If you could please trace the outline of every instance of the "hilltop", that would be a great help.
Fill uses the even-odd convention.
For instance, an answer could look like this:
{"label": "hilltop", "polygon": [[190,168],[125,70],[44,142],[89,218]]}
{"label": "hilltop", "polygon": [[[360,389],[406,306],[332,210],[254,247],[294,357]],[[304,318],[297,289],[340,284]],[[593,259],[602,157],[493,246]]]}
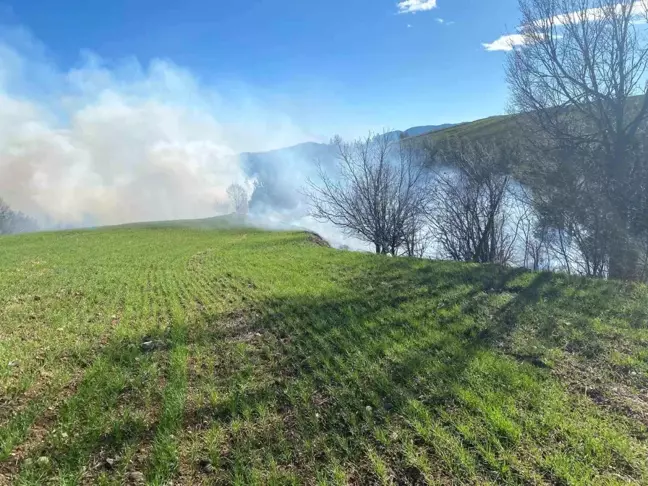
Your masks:
{"label": "hilltop", "polygon": [[[435,142],[451,137],[467,138],[473,140],[492,140],[519,130],[517,118],[519,114],[511,115],[498,115],[463,123],[451,125],[438,130],[428,131],[418,134],[410,138],[422,140],[428,139]],[[643,100],[643,96],[640,95],[629,98],[628,105],[638,107]]]}
{"label": "hilltop", "polygon": [[489,266],[377,256],[329,249],[304,232],[263,232],[217,220],[145,225],[0,237],[0,466],[0,484],[300,484],[489,484],[646,484],[648,480],[648,362],[648,287]]}
{"label": "hilltop", "polygon": [[434,141],[438,141],[448,137],[465,137],[473,140],[491,138],[499,136],[511,130],[514,130],[516,125],[515,116],[507,115],[499,115],[464,123],[458,124],[441,130],[429,133],[424,133],[417,136],[417,138],[429,138]]}

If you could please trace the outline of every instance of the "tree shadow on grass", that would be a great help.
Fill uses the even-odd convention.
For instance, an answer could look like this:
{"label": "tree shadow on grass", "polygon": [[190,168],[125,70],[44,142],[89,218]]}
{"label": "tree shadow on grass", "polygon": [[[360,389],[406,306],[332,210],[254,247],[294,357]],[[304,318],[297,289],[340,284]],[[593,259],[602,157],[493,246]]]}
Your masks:
{"label": "tree shadow on grass", "polygon": [[[374,425],[380,426],[405,413],[414,400],[434,409],[451,409],[458,399],[457,390],[465,386],[465,373],[475,360],[490,352],[508,356],[528,367],[518,370],[540,383],[549,376],[543,354],[552,349],[576,354],[585,359],[593,359],[605,351],[607,336],[597,329],[594,320],[610,314],[637,318],[635,310],[618,311],[628,297],[627,290],[619,291],[617,283],[596,281],[547,273],[537,273],[494,266],[449,264],[440,262],[431,264],[383,258],[361,275],[340,284],[342,290],[334,296],[282,298],[263,303],[264,308],[272,309],[258,325],[274,332],[278,330],[289,339],[291,364],[295,376],[311,376],[317,391],[328,394],[329,414],[337,418],[330,422],[329,434],[341,431],[352,438],[363,434],[355,419],[366,405],[381,412],[373,415]],[[506,382],[508,376],[492,377],[491,383]],[[492,466],[485,455],[481,459],[486,470]],[[362,450],[359,440],[354,450]],[[618,330],[610,329],[611,336]]]}
{"label": "tree shadow on grass", "polygon": [[[438,412],[454,408],[465,370],[491,344],[482,335],[466,333],[466,325],[445,325],[436,314],[439,304],[451,308],[481,292],[500,292],[523,271],[507,269],[497,269],[480,266],[424,265],[418,269],[398,260],[383,259],[386,263],[372,268],[362,275],[339,283],[338,288],[324,295],[286,295],[265,299],[255,305],[259,314],[248,320],[238,332],[243,336],[251,330],[259,331],[262,340],[274,343],[277,353],[269,362],[266,370],[275,378],[260,388],[250,388],[244,394],[234,394],[216,405],[206,405],[190,412],[187,427],[217,426],[229,431],[228,456],[220,458],[220,465],[234,475],[236,451],[233,424],[250,419],[250,411],[271,407],[285,419],[274,442],[283,446],[264,445],[273,457],[284,457],[286,467],[299,467],[303,479],[312,478],[319,466],[332,463],[351,463],[361,483],[374,473],[366,458],[367,448],[383,448],[375,436],[399,423],[416,402]],[[412,467],[404,455],[402,442],[391,467],[406,485],[420,480],[421,471]],[[216,330],[211,335],[204,333],[198,345],[207,346],[221,342],[223,334]],[[226,318],[220,314],[206,318],[216,329]],[[318,443],[318,452],[308,459],[302,453]],[[283,449],[286,435],[292,437],[287,452]],[[256,442],[248,437],[247,444]]]}
{"label": "tree shadow on grass", "polygon": [[[186,407],[182,426],[202,433],[217,426],[225,431],[224,443],[219,445],[218,469],[225,483],[241,473],[241,464],[247,461],[268,468],[267,457],[306,480],[313,479],[322,466],[347,463],[360,483],[376,473],[367,456],[367,450],[386,450],[383,433],[392,445],[390,467],[405,484],[422,480],[423,466],[414,467],[406,453],[410,439],[415,446],[434,448],[412,430],[409,422],[418,403],[423,404],[436,420],[450,427],[443,417],[457,407],[466,384],[466,371],[487,352],[509,352],[514,359],[530,363],[538,370],[524,369],[539,380],[547,374],[540,361],[500,346],[530,323],[542,348],[565,346],[571,335],[558,332],[562,328],[555,318],[576,310],[588,319],[609,311],[615,304],[616,293],[609,284],[493,266],[383,258],[375,258],[358,274],[341,277],[323,294],[274,295],[254,302],[251,309],[242,309],[236,314],[211,314],[203,309],[201,319],[206,325],[188,330],[186,345],[192,351],[218,356],[217,368],[202,370],[205,381],[212,382],[221,396],[216,400]],[[154,439],[158,419],[137,414],[150,412],[145,404],[137,401],[138,388],[147,382],[143,364],[157,355],[162,360],[178,344],[161,335],[151,337],[169,345],[150,354],[141,348],[142,335],[108,343],[96,360],[105,366],[89,376],[59,413],[58,421],[69,436],[63,437],[53,432],[36,454],[47,454],[54,470],[76,474],[83,470],[90,458],[104,455],[117,456],[129,447],[146,448]],[[478,455],[477,473],[498,480],[487,457]],[[438,473],[442,476],[452,468],[439,457]],[[133,413],[119,415],[120,408],[126,404]],[[53,471],[40,469],[33,470],[43,478]],[[113,425],[107,432],[91,422]],[[389,433],[405,434],[391,440]],[[463,479],[475,480],[474,471]]]}
{"label": "tree shadow on grass", "polygon": [[[424,287],[429,297],[440,300],[445,307],[460,305],[463,314],[476,316],[486,309],[486,315],[479,316],[484,327],[475,338],[475,344],[495,346],[522,329],[537,331],[535,337],[545,349],[569,346],[568,340],[580,332],[590,332],[590,339],[598,340],[623,329],[639,329],[648,327],[648,306],[643,305],[641,297],[647,295],[645,287],[641,285],[606,281],[546,272],[532,272],[525,269],[504,267],[496,265],[480,265],[439,262],[421,266],[407,266],[408,261],[394,262],[385,259],[377,265],[371,279],[394,278],[399,281],[394,287],[399,297],[390,296],[388,292],[374,292],[373,298],[380,300],[403,301],[414,289]],[[594,333],[596,320],[606,326],[608,321],[614,321],[608,328]],[[359,278],[351,283],[350,288],[359,288],[370,283]],[[412,298],[426,299],[425,295],[420,293]],[[584,349],[585,356],[592,357],[591,350]],[[571,345],[572,351],[578,352],[578,347]],[[396,270],[404,268],[400,273]]]}

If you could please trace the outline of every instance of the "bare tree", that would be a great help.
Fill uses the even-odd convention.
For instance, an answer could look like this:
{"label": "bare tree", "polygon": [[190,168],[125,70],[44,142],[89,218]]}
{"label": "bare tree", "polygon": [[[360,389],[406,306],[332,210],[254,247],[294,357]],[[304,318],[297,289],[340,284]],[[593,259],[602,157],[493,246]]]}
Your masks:
{"label": "bare tree", "polygon": [[37,230],[38,226],[33,219],[18,211],[13,210],[4,200],[0,198],[0,234],[9,234],[33,231]]}
{"label": "bare tree", "polygon": [[331,143],[336,147],[337,173],[328,173],[320,164],[318,180],[309,180],[308,195],[311,201],[312,215],[322,221],[328,221],[341,228],[348,234],[372,244],[376,253],[389,253],[395,256],[406,241],[410,242],[405,252],[414,255],[419,247],[414,235],[420,230],[419,217],[426,208],[428,172],[423,164],[416,149],[402,144],[387,133],[378,135],[370,134],[365,138],[347,143],[337,136]]}
{"label": "bare tree", "polygon": [[[583,247],[602,249],[608,254],[597,256],[590,271],[602,271],[614,278],[635,278],[639,256],[634,242],[638,227],[645,218],[645,181],[647,176],[645,151],[638,150],[640,134],[648,119],[648,101],[646,79],[648,64],[648,42],[636,28],[637,19],[645,20],[646,4],[635,0],[520,0],[524,46],[513,50],[509,58],[508,73],[515,109],[525,114],[522,118],[532,131],[530,139],[539,151],[538,164],[543,176],[536,179],[536,188],[547,187],[551,179],[568,173],[571,191],[553,195],[552,204],[571,221],[562,228],[571,238],[580,239]],[[594,212],[583,211],[590,201],[598,201]],[[546,164],[545,157],[553,158],[553,163]],[[607,243],[601,245],[603,236]]]}
{"label": "bare tree", "polygon": [[530,218],[523,225],[523,233],[530,238],[531,246],[543,244],[547,261],[554,261],[547,269],[560,269],[569,273],[576,273],[594,277],[606,277],[608,270],[611,239],[606,219],[608,204],[604,199],[596,198],[598,179],[582,169],[587,159],[560,155],[560,162],[554,162],[550,153],[545,155],[544,159],[535,167],[545,171],[547,166],[561,167],[561,171],[553,169],[550,175],[548,170],[542,177],[532,183],[534,189],[526,193],[521,205],[525,208]]}
{"label": "bare tree", "polygon": [[574,273],[594,277],[605,277],[608,271],[610,248],[609,249],[610,240],[604,227],[604,216],[595,205],[587,209],[587,214],[581,214],[573,209],[569,211],[559,212],[552,208],[552,213],[548,224],[546,219],[538,224],[538,228],[544,228],[546,232],[546,242],[549,253],[562,263],[562,269],[569,273]]}
{"label": "bare tree", "polygon": [[0,234],[7,234],[12,232],[13,222],[13,212],[9,206],[4,200],[0,199]]}
{"label": "bare tree", "polygon": [[504,152],[496,146],[462,140],[454,140],[446,143],[439,153],[437,163],[442,166],[436,169],[436,182],[432,208],[429,216],[437,241],[445,257],[460,261],[507,263],[511,260],[518,231],[519,222],[513,217],[509,191],[511,190],[511,178],[500,170]]}
{"label": "bare tree", "polygon": [[428,211],[426,204],[426,209],[415,215],[404,225],[404,232],[402,250],[402,254],[409,257],[423,258],[430,255],[428,254],[433,242],[433,233],[426,214]]}
{"label": "bare tree", "polygon": [[235,183],[230,185],[227,189],[227,194],[231,201],[234,207],[236,213],[240,215],[245,215],[248,211],[248,196],[247,192],[244,187],[239,184]]}
{"label": "bare tree", "polygon": [[552,266],[552,261],[549,246],[550,230],[544,225],[539,223],[537,215],[532,205],[526,204],[518,199],[518,203],[520,209],[519,222],[522,256],[521,262],[523,266],[532,270],[537,271],[543,269],[551,270]]}

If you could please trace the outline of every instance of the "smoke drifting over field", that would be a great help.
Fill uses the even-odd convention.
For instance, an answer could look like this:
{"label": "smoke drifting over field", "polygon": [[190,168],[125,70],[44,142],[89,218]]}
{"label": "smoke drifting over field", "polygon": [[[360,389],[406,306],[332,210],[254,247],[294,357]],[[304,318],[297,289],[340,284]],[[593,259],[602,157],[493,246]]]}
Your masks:
{"label": "smoke drifting over field", "polygon": [[[101,225],[140,221],[206,217],[230,211],[226,188],[232,183],[240,183],[252,190],[252,180],[264,174],[265,191],[277,193],[271,186],[273,180],[279,185],[287,175],[280,159],[267,168],[243,163],[238,153],[266,150],[300,142],[308,138],[285,115],[266,109],[249,97],[234,99],[200,83],[191,73],[167,60],[155,60],[144,66],[133,59],[111,64],[86,52],[75,69],[61,71],[48,60],[45,49],[26,32],[19,29],[0,29],[0,195],[14,208],[35,217],[44,225]],[[304,221],[305,207],[296,194],[291,208],[279,207],[255,193],[252,200],[254,210],[276,221],[287,215],[291,222]],[[290,170],[291,192],[309,171],[299,171],[299,165],[293,159]]]}

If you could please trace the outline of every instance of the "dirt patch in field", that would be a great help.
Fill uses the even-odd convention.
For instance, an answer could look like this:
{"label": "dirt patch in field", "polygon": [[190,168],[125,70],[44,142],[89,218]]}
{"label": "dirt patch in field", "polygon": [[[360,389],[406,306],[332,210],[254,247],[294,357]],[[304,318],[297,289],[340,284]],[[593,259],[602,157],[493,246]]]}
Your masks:
{"label": "dirt patch in field", "polygon": [[309,242],[318,246],[327,247],[331,247],[331,245],[323,238],[318,234],[313,232],[305,232],[308,236],[308,240]]}
{"label": "dirt patch in field", "polygon": [[580,362],[575,358],[568,355],[554,367],[553,372],[572,392],[586,396],[595,404],[625,416],[648,427],[648,390],[642,380],[632,375],[624,377],[617,373],[604,369],[604,365],[596,366]]}
{"label": "dirt patch in field", "polygon": [[9,459],[0,464],[0,485],[2,485],[2,476],[9,478],[13,477],[20,471],[20,466],[24,459],[30,456],[39,446],[43,444],[44,440],[56,421],[60,409],[66,401],[76,393],[77,387],[83,378],[83,373],[79,373],[59,391],[55,394],[42,413],[31,426],[26,439],[13,450]]}

